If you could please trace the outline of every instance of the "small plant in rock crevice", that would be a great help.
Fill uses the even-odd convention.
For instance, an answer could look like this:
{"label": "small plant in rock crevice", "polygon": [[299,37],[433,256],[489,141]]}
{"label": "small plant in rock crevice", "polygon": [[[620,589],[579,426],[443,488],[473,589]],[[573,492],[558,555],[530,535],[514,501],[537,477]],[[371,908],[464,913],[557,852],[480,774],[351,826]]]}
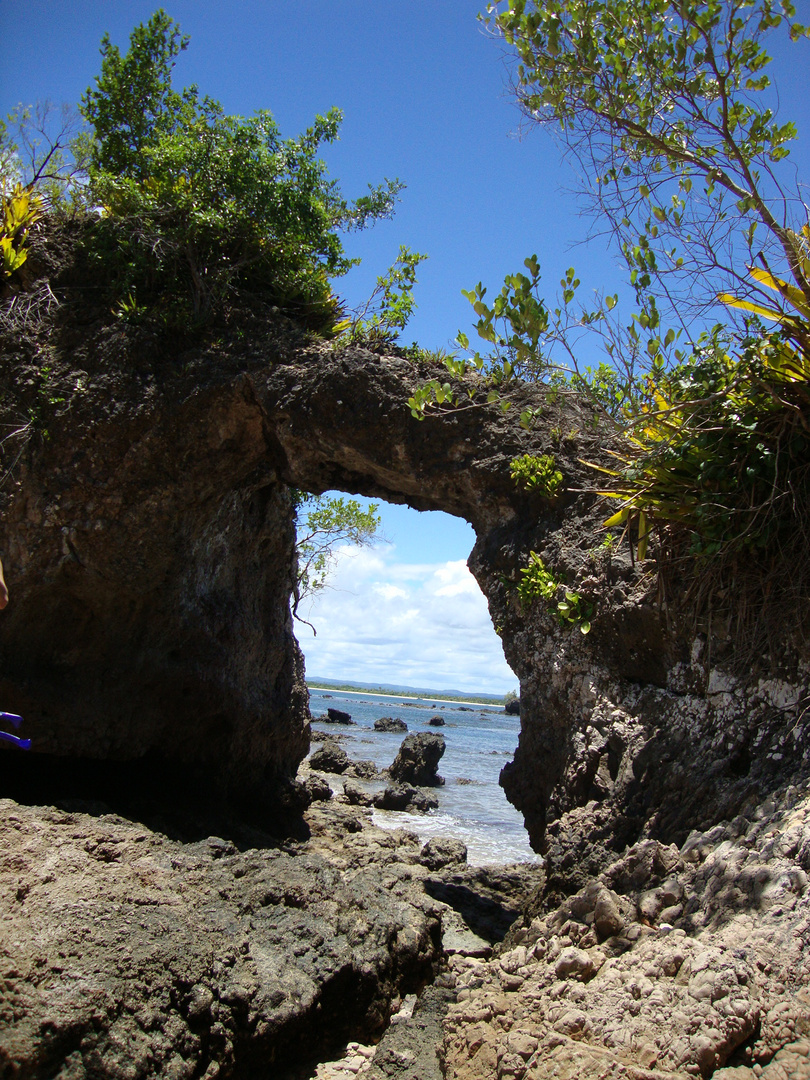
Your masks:
{"label": "small plant in rock crevice", "polygon": [[[563,589],[563,583],[545,565],[541,557],[535,552],[531,552],[528,565],[520,571],[520,579],[517,585],[517,592],[523,609],[527,608],[538,598],[544,600],[548,606],[556,615],[561,625],[578,626],[582,635],[589,634],[591,627],[592,605],[585,601],[581,595],[573,590]],[[563,590],[562,600],[557,598]]]}
{"label": "small plant in rock crevice", "polygon": [[554,458],[550,455],[542,455],[538,457],[530,454],[525,454],[512,460],[510,467],[510,475],[517,486],[531,492],[537,492],[552,501],[559,493],[563,484],[563,473],[556,467]]}
{"label": "small plant in rock crevice", "polygon": [[4,190],[1,197],[2,209],[2,219],[0,223],[0,252],[3,278],[10,279],[26,262],[28,255],[27,242],[30,228],[42,215],[42,202],[39,196],[17,182],[8,195]]}

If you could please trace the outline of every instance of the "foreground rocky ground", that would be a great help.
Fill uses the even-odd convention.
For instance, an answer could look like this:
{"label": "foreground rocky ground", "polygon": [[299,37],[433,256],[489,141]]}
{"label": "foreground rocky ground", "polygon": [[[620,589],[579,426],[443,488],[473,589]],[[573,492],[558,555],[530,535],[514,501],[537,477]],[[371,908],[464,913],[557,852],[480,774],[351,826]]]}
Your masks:
{"label": "foreground rocky ground", "polygon": [[[0,804],[0,894],[3,916],[0,938],[0,1077],[116,1078],[271,1077],[311,1075],[318,1060],[335,1056],[350,1038],[377,1039],[403,995],[421,989],[438,972],[443,954],[442,936],[467,932],[474,952],[488,947],[485,941],[469,933],[451,907],[429,895],[430,882],[442,885],[442,870],[463,876],[463,844],[422,845],[414,834],[376,830],[366,812],[343,806],[314,806],[308,816],[309,839],[279,845],[256,833],[233,840],[215,836],[185,843],[115,814],[22,805],[5,799]],[[510,895],[515,918],[521,893]]]}
{"label": "foreground rocky ground", "polygon": [[[0,941],[0,1077],[21,1078],[263,1077],[379,1080],[597,1078],[715,1077],[719,1080],[801,1080],[810,1074],[810,786],[789,788],[744,816],[690,836],[680,849],[647,839],[634,845],[580,892],[549,912],[542,909],[542,870],[467,868],[462,846],[451,840],[422,845],[412,833],[374,828],[367,811],[334,800],[307,811],[309,838],[274,845],[257,834],[183,842],[116,815],[0,802],[0,895],[4,913]],[[523,911],[500,946],[497,941],[520,907]]]}
{"label": "foreground rocky ground", "polygon": [[810,859],[810,795],[793,787],[747,816],[690,836],[680,850],[648,839],[633,846],[595,881],[551,913],[512,930],[507,945],[495,962],[455,961],[456,1002],[451,1005],[445,1027],[444,1052],[451,1077],[579,1078],[699,1076],[738,1080],[810,1076],[810,895],[806,886]]}
{"label": "foreground rocky ground", "polygon": [[[318,1074],[325,1078],[345,1076],[344,1067],[366,1078],[481,1080],[485,1078],[583,1080],[658,1080],[710,1076],[718,1080],[808,1080],[810,1073],[810,901],[806,883],[810,862],[810,788],[790,787],[748,815],[690,836],[680,849],[649,840],[634,845],[598,878],[553,911],[532,915],[532,904],[491,958],[452,954],[434,988],[418,1000],[412,1022],[391,1026],[372,1059],[367,1048],[352,1048],[345,1059]],[[431,1071],[420,1042],[422,1035],[438,1043]]]}

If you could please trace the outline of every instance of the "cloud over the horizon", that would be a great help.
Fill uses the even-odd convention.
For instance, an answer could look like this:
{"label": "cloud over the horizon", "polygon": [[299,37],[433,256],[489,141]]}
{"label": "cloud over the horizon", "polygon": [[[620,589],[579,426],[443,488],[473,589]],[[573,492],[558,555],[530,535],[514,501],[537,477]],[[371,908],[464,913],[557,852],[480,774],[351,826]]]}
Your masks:
{"label": "cloud over the horizon", "polygon": [[501,694],[517,687],[517,679],[506,663],[483,596],[463,560],[435,563],[396,563],[392,549],[339,548],[329,586],[301,605],[300,614],[315,625],[317,636],[299,622],[295,630],[305,654],[307,671],[320,677]]}

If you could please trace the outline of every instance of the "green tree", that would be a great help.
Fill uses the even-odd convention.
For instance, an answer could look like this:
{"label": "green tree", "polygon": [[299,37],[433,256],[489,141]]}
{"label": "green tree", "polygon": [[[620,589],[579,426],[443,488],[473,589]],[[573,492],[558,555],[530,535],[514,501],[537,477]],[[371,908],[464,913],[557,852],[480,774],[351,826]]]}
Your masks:
{"label": "green tree", "polygon": [[783,167],[797,132],[793,123],[778,123],[774,109],[777,100],[767,72],[766,38],[781,28],[793,42],[808,37],[789,0],[551,0],[541,3],[516,0],[488,5],[487,23],[516,50],[515,94],[530,122],[553,125],[575,158],[599,222],[618,240],[643,303],[637,325],[655,337],[662,303],[669,300],[669,315],[694,316],[715,305],[717,293],[725,290],[739,296],[768,295],[746,269],[754,264],[791,283],[810,303],[810,282],[804,272],[798,235],[807,221],[807,210],[796,191],[794,175]]}
{"label": "green tree", "polygon": [[188,48],[190,37],[181,35],[179,26],[160,8],[152,16],[146,25],[140,24],[130,33],[130,50],[123,56],[106,33],[101,42],[102,65],[95,88],[88,88],[82,99],[82,113],[94,129],[95,139],[92,155],[92,166],[95,171],[136,179],[148,175],[147,149],[156,146],[162,136],[171,134],[196,117],[199,107],[197,88],[192,86],[179,93],[173,90],[171,73],[178,55]]}
{"label": "green tree", "polygon": [[333,568],[336,549],[341,545],[370,546],[380,539],[379,531],[381,523],[377,504],[371,502],[365,510],[356,499],[322,495],[312,496],[302,492],[294,492],[297,521],[297,538],[296,543],[297,569],[293,611],[297,617],[297,609],[301,601],[326,587],[329,575]]}
{"label": "green tree", "polygon": [[[584,390],[621,429],[603,494],[620,501],[604,524],[622,527],[642,560],[652,536],[660,570],[677,565],[679,578],[692,574],[691,594],[696,610],[725,611],[743,628],[746,659],[766,647],[769,636],[806,619],[810,589],[806,552],[810,503],[810,222],[787,158],[796,127],[776,120],[765,39],[781,31],[801,48],[809,31],[794,21],[794,6],[785,0],[511,0],[489,4],[485,21],[515,49],[513,89],[529,122],[552,126],[580,169],[597,221],[623,252],[639,307],[628,323],[619,322],[616,294],[601,297],[591,309],[576,306],[578,279],[572,267],[561,278],[556,307],[540,296],[537,257],[525,260],[526,273],[511,274],[491,302],[481,282],[466,294],[477,316],[476,332],[490,347],[489,354],[446,363],[451,376],[477,371],[480,379],[423,385],[409,402],[417,417],[431,407],[475,406],[499,398],[500,384],[516,376],[545,380],[551,394]],[[596,372],[577,369],[577,335],[599,332],[608,356]],[[524,570],[524,588],[548,585],[537,567]]]}
{"label": "green tree", "polygon": [[106,35],[102,43],[102,73],[81,103],[94,135],[90,174],[92,189],[108,213],[99,230],[101,258],[117,268],[117,287],[122,294],[135,290],[139,300],[167,297],[176,305],[185,288],[196,316],[205,315],[239,289],[256,292],[293,311],[306,325],[328,333],[339,317],[339,303],[330,290],[329,279],[344,273],[355,263],[345,255],[340,234],[391,215],[401,183],[387,180],[352,202],[347,201],[317,155],[321,145],[337,140],[342,116],[333,108],[296,139],[282,139],[270,112],[264,110],[249,118],[226,115],[219,104],[190,87],[179,93],[172,89],[171,72],[176,58],[189,44],[174,21],[160,11],[132,32],[129,51],[123,57]]}

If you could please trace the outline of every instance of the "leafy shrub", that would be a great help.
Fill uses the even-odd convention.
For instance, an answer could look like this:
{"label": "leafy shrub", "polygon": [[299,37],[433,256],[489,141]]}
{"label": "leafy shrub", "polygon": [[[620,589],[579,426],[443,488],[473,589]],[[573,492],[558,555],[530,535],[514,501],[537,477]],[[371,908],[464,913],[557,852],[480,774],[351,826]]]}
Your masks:
{"label": "leafy shrub", "polygon": [[[795,316],[729,296],[720,299],[778,323],[778,329],[768,333],[757,321],[735,355],[727,351],[720,331],[708,336],[685,363],[651,381],[648,401],[627,408],[626,450],[616,454],[622,468],[616,472],[613,489],[603,494],[622,499],[623,507],[608,519],[606,525],[637,524],[639,533],[639,555],[644,558],[647,536],[653,528],[690,532],[692,555],[733,554],[740,550],[778,549],[790,541],[810,507],[807,473],[810,462],[810,307],[798,291],[763,271],[755,271],[760,282],[778,290],[795,309]],[[804,254],[804,273],[810,273],[810,257]],[[810,230],[804,229],[803,243],[810,244]]]}
{"label": "leafy shrub", "polygon": [[8,279],[25,264],[28,255],[27,242],[30,227],[41,217],[41,198],[18,182],[8,195],[3,191],[0,200],[2,212],[2,222],[0,222],[0,252],[2,256],[3,277]]}
{"label": "leafy shrub", "polygon": [[405,246],[400,246],[398,257],[386,274],[378,277],[371,295],[364,305],[342,324],[334,328],[343,331],[340,343],[356,343],[372,349],[379,349],[392,346],[408,322],[415,308],[413,289],[417,282],[415,269],[429,256],[411,251]]}
{"label": "leafy shrub", "polygon": [[344,274],[355,262],[345,256],[338,230],[358,228],[391,214],[401,183],[389,180],[348,204],[317,155],[320,147],[337,139],[342,116],[337,108],[320,117],[298,138],[282,139],[270,112],[262,111],[249,118],[225,115],[219,103],[200,96],[195,86],[178,93],[171,87],[171,70],[175,58],[189,43],[169,17],[160,11],[132,32],[130,50],[123,58],[106,36],[102,42],[102,72],[83,100],[83,110],[96,135],[90,170],[92,191],[106,212],[95,233],[95,254],[110,271],[119,297],[137,290],[140,301],[189,306],[195,317],[205,316],[237,291],[252,291],[289,310],[305,325],[330,334],[340,317],[340,304],[330,289],[329,278]]}
{"label": "leafy shrub", "polygon": [[550,499],[555,498],[562,486],[564,474],[555,467],[554,457],[547,455],[535,456],[526,454],[516,458],[511,462],[510,471],[512,478],[517,485],[529,491],[536,491]]}

